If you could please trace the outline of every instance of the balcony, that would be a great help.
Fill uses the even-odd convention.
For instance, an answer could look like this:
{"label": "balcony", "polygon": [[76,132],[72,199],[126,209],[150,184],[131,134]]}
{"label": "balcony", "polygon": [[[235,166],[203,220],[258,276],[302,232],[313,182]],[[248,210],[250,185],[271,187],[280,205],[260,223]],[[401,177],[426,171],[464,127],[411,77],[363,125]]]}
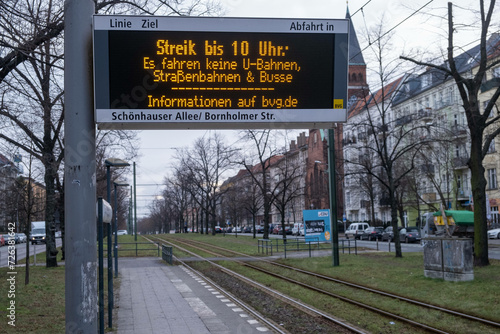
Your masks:
{"label": "balcony", "polygon": [[381,198],[379,202],[379,206],[390,206],[390,198],[388,197],[384,197],[382,198]]}
{"label": "balcony", "polygon": [[372,203],[368,200],[361,200],[360,203],[361,208],[368,208],[370,207],[370,203]]}
{"label": "balcony", "polygon": [[402,117],[401,117],[396,120],[395,122],[395,126],[402,126],[407,124],[411,122],[412,120],[412,119],[411,115],[407,115]]}
{"label": "balcony", "polygon": [[467,189],[458,189],[457,194],[457,199],[460,200],[469,200],[469,199],[471,195],[471,190]]}
{"label": "balcony", "polygon": [[343,145],[344,146],[353,145],[351,144],[356,144],[356,137],[353,136],[353,137],[344,138],[342,141]]}
{"label": "balcony", "polygon": [[432,120],[433,117],[432,108],[424,108],[426,109],[422,109],[418,110],[418,118],[423,121],[426,122]]}
{"label": "balcony", "polygon": [[434,174],[434,165],[432,164],[424,164],[420,166],[421,172],[425,173],[426,174]]}
{"label": "balcony", "polygon": [[457,125],[453,125],[451,128],[451,130],[454,136],[457,137],[463,137],[467,136],[467,129],[463,126]]}
{"label": "balcony", "polygon": [[490,80],[487,81],[481,85],[481,91],[482,93],[498,87],[500,86],[500,79],[499,77],[495,77]]}
{"label": "balcony", "polygon": [[469,168],[467,164],[467,163],[469,159],[466,157],[457,157],[453,159],[453,165],[455,170],[463,169],[467,169]]}
{"label": "balcony", "polygon": [[425,193],[421,195],[423,201],[428,202],[436,202],[437,197],[435,192],[428,192],[430,193]]}

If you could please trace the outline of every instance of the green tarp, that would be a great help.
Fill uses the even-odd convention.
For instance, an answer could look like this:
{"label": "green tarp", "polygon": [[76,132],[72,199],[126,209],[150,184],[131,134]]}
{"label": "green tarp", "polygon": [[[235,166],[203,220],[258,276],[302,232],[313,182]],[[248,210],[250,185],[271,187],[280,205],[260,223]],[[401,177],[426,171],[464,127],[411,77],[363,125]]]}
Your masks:
{"label": "green tarp", "polygon": [[[461,210],[445,210],[445,213],[447,217],[452,217],[456,224],[459,225],[473,225],[474,221],[474,216],[473,212],[469,211]],[[440,211],[433,213],[433,216],[441,216],[441,211]]]}

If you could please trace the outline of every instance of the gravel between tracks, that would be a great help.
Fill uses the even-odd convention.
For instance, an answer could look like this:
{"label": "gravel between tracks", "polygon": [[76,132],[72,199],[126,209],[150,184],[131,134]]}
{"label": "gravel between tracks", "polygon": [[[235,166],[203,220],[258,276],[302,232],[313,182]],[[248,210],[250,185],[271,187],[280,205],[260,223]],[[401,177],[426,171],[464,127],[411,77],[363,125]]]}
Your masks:
{"label": "gravel between tracks", "polygon": [[199,268],[195,263],[191,263],[195,268],[214,281],[218,285],[249,305],[256,310],[262,315],[272,320],[283,328],[291,333],[315,333],[351,333],[350,331],[340,326],[336,326],[325,320],[319,317],[315,317],[299,310],[292,306],[276,298],[269,297],[270,295],[251,285],[243,282],[215,268]]}

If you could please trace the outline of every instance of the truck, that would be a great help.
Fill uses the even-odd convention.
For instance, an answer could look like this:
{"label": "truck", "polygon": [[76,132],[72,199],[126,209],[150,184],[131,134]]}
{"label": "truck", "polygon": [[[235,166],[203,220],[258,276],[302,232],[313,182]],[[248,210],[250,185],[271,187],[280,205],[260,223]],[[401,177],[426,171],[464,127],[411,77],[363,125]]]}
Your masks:
{"label": "truck", "polygon": [[[444,210],[446,217],[447,217],[448,229],[452,235],[463,237],[473,237],[474,233],[474,215],[472,211],[458,210]],[[422,237],[427,237],[431,235],[444,235],[446,228],[441,211],[429,212],[422,215],[420,230]]]}
{"label": "truck", "polygon": [[45,221],[38,221],[36,222],[32,222],[31,225],[31,230],[30,237],[29,239],[32,244],[45,243],[46,241],[46,236]]}

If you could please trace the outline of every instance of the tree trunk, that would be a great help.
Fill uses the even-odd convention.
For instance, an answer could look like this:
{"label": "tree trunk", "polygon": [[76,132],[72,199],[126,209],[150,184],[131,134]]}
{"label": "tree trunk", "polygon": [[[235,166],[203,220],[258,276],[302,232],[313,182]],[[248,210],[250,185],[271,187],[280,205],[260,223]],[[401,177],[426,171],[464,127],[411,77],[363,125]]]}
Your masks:
{"label": "tree trunk", "polygon": [[57,267],[57,256],[58,252],[55,241],[55,212],[56,208],[55,191],[55,173],[52,154],[48,153],[45,153],[45,175],[46,197],[45,219],[46,237],[46,267]]}
{"label": "tree trunk", "polygon": [[469,167],[471,171],[471,180],[474,208],[474,266],[485,266],[489,265],[488,252],[487,223],[487,214],[486,205],[487,205],[485,197],[487,183],[485,177],[485,170],[482,161],[482,156],[481,152],[482,144],[481,138],[484,136],[471,133],[471,153],[469,163]]}
{"label": "tree trunk", "polygon": [[393,228],[393,236],[395,247],[395,256],[398,258],[402,258],[401,244],[400,241],[398,227],[398,214],[396,196],[394,188],[394,182],[391,177],[391,173],[387,173],[389,174],[389,180],[390,190],[389,195],[391,206],[391,225]]}
{"label": "tree trunk", "polygon": [[264,231],[263,238],[265,239],[269,239],[269,217],[270,205],[266,202],[268,202],[267,197],[265,197],[264,210]]}

